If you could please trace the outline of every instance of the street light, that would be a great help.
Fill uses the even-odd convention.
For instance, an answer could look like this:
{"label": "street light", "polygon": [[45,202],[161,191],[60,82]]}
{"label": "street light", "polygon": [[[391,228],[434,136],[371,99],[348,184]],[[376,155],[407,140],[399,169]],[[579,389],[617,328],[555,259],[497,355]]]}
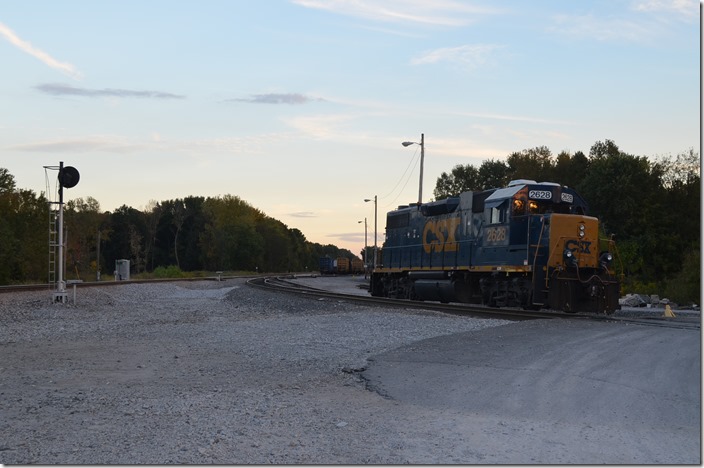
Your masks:
{"label": "street light", "polygon": [[420,205],[422,202],[423,175],[424,157],[424,134],[421,134],[421,139],[420,143],[408,141],[402,142],[403,147],[407,147],[411,145],[416,144],[420,145],[421,149],[420,170],[420,174],[418,204]]}
{"label": "street light", "polygon": [[368,267],[367,258],[367,249],[368,251],[367,244],[367,219],[365,216],[364,221],[358,221],[358,223],[360,223],[364,222],[365,232],[365,238],[364,255],[363,253],[364,261],[364,266],[365,280],[367,277],[367,271]]}
{"label": "street light", "polygon": [[366,199],[363,201],[367,202],[374,201],[375,212],[374,213],[374,251],[373,268],[375,269],[377,265],[377,195],[375,195],[373,200],[371,199]]}

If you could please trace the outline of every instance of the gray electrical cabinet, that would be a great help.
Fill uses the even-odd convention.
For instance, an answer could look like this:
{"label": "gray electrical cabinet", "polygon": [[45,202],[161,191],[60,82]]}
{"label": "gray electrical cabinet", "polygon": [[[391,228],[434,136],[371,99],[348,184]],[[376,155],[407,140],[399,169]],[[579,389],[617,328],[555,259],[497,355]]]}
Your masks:
{"label": "gray electrical cabinet", "polygon": [[130,260],[125,259],[115,260],[115,280],[118,281],[126,280],[130,280]]}

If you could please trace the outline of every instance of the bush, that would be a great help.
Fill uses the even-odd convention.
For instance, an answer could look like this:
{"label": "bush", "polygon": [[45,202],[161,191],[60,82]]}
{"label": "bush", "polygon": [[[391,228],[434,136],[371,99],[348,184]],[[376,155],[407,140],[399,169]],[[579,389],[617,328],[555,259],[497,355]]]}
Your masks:
{"label": "bush", "polygon": [[171,265],[167,267],[160,266],[155,269],[152,273],[153,277],[162,279],[167,278],[182,278],[186,277],[185,273],[176,265]]}
{"label": "bush", "polygon": [[700,252],[697,245],[696,249],[691,249],[691,254],[687,255],[683,263],[682,270],[680,273],[666,283],[665,293],[665,297],[679,304],[689,304],[694,303],[701,306],[701,287]]}

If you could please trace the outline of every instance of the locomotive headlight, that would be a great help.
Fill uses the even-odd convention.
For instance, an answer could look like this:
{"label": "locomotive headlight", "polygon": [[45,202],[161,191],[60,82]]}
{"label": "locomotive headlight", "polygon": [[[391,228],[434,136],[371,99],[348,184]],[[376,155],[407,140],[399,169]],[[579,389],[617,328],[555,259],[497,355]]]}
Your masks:
{"label": "locomotive headlight", "polygon": [[569,249],[565,248],[563,252],[563,258],[565,265],[572,266],[576,266],[577,264],[577,260],[574,256],[573,252]]}
{"label": "locomotive headlight", "polygon": [[580,238],[585,236],[585,226],[584,224],[580,224],[579,229],[579,236]]}
{"label": "locomotive headlight", "polygon": [[604,269],[607,269],[610,264],[612,263],[613,259],[613,255],[609,252],[603,252],[600,256],[599,261],[601,265]]}

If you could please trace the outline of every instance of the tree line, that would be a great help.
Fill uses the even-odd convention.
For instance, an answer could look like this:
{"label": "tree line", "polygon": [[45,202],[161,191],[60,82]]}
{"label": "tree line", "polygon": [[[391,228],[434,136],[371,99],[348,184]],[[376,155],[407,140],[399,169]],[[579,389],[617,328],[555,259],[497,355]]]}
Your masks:
{"label": "tree line", "polygon": [[505,161],[487,160],[478,167],[471,165],[457,165],[448,173],[444,171],[437,180],[434,195],[436,199],[443,199],[467,191],[477,191],[506,186],[510,180],[519,179],[556,182],[574,188],[588,203],[591,215],[599,218],[605,234],[614,235],[625,278],[624,292],[632,292],[663,295],[675,301],[700,303],[700,223],[701,205],[700,156],[693,149],[675,156],[660,157],[654,160],[625,153],[611,140],[597,141],[591,148],[588,156],[578,150],[574,155],[564,151],[555,156],[544,146],[513,152]]}
{"label": "tree line", "polygon": [[[64,207],[66,279],[95,280],[98,272],[112,277],[116,260],[129,259],[132,274],[167,274],[171,276],[186,272],[208,271],[281,272],[318,271],[320,257],[355,257],[350,251],[331,244],[324,245],[308,241],[300,230],[289,227],[252,206],[237,196],[206,197],[195,196],[150,203],[143,211],[124,205],[113,211],[101,211],[98,201],[91,197],[69,200]],[[44,194],[17,188],[13,177],[7,169],[0,168],[0,284],[41,283],[49,279],[49,257],[50,205]]]}
{"label": "tree line", "polygon": [[[701,196],[699,155],[693,150],[655,160],[623,153],[612,140],[595,142],[588,154],[561,152],[555,157],[545,145],[510,154],[505,161],[487,159],[480,166],[458,165],[437,179],[434,196],[438,200],[464,192],[503,187],[513,178],[555,182],[575,188],[589,204],[591,215],[600,218],[605,234],[615,235],[620,262],[625,276],[624,291],[663,295],[678,302],[700,302],[700,230]],[[317,271],[320,257],[355,257],[351,251],[307,241],[302,232],[267,215],[236,196],[206,197],[194,196],[151,203],[142,211],[124,205],[112,212],[101,210],[98,201],[91,197],[70,200],[65,204],[64,224],[66,228],[66,279],[94,280],[97,271],[111,276],[117,259],[130,259],[133,274],[158,274],[167,269],[169,276],[180,272],[215,271],[283,272],[292,271]],[[7,169],[0,168],[0,284],[46,282],[48,277],[49,202],[44,195],[16,187],[14,178]]]}

